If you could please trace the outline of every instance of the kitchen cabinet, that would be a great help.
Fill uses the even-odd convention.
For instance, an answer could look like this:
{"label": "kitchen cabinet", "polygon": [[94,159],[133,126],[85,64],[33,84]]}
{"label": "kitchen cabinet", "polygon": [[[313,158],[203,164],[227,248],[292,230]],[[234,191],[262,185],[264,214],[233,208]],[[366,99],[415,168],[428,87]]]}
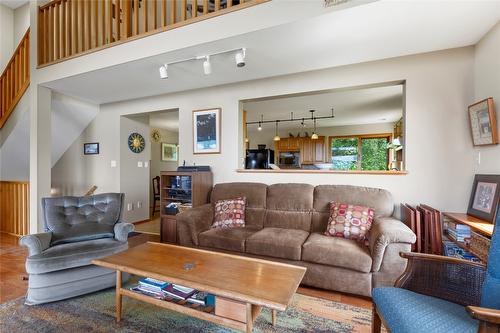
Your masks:
{"label": "kitchen cabinet", "polygon": [[324,149],[325,145],[325,136],[320,136],[317,140],[313,140],[310,138],[302,138],[300,147],[301,157],[301,164],[305,164],[324,163],[325,161],[325,153]]}
{"label": "kitchen cabinet", "polygon": [[290,138],[281,138],[280,141],[275,142],[275,150],[278,151],[299,151],[300,149],[300,142],[301,138],[294,138],[288,137]]}

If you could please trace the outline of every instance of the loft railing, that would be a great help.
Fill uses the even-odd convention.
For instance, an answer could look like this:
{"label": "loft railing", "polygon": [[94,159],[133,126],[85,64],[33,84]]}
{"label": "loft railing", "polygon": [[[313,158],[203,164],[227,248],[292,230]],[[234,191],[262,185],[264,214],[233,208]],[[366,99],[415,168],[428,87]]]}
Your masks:
{"label": "loft railing", "polygon": [[0,232],[3,232],[19,236],[25,235],[29,233],[29,182],[21,181],[0,181]]}
{"label": "loft railing", "polygon": [[28,87],[30,83],[30,67],[29,42],[30,30],[28,29],[13,54],[10,60],[0,76],[0,130],[7,120]]}
{"label": "loft railing", "polygon": [[265,2],[270,0],[54,0],[44,5],[39,7],[38,20],[38,65],[41,67],[128,41],[182,26]]}

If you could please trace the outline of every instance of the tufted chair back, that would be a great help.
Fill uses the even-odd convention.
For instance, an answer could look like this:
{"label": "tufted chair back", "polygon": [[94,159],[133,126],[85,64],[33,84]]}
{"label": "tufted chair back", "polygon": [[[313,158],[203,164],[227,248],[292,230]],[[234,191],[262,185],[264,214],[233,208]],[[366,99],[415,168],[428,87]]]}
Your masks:
{"label": "tufted chair back", "polygon": [[500,310],[500,204],[499,206],[496,219],[495,227],[491,241],[490,250],[488,260],[487,275],[483,287],[481,301],[481,306],[483,307]]}
{"label": "tufted chair back", "polygon": [[122,211],[124,193],[106,193],[97,195],[85,197],[65,197],[43,198],[42,203],[44,222],[44,227],[46,232],[52,232],[52,238],[51,245],[110,237],[114,237],[114,226],[120,219]]}

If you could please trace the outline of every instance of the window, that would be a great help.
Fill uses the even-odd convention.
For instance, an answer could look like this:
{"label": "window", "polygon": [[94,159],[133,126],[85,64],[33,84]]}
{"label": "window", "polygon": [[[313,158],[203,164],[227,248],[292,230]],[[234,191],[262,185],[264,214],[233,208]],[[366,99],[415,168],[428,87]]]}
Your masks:
{"label": "window", "polygon": [[389,150],[386,145],[391,141],[392,134],[388,134],[380,134],[338,137],[329,137],[329,141],[330,153],[332,165],[332,169],[337,170],[365,170],[369,171],[378,170],[388,170],[389,158]]}

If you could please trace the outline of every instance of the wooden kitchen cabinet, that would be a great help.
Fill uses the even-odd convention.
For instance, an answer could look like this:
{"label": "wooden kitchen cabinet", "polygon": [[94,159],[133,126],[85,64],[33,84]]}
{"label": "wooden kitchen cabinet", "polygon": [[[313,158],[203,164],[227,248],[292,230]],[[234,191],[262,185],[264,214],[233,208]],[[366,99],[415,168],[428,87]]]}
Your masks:
{"label": "wooden kitchen cabinet", "polygon": [[321,135],[317,140],[313,140],[310,138],[302,138],[300,147],[301,159],[301,164],[308,164],[321,163],[325,162],[325,156],[324,147],[325,137]]}
{"label": "wooden kitchen cabinet", "polygon": [[321,163],[325,162],[325,142],[324,137],[319,136],[318,140],[310,140],[313,141],[314,149],[314,162],[317,163]]}

